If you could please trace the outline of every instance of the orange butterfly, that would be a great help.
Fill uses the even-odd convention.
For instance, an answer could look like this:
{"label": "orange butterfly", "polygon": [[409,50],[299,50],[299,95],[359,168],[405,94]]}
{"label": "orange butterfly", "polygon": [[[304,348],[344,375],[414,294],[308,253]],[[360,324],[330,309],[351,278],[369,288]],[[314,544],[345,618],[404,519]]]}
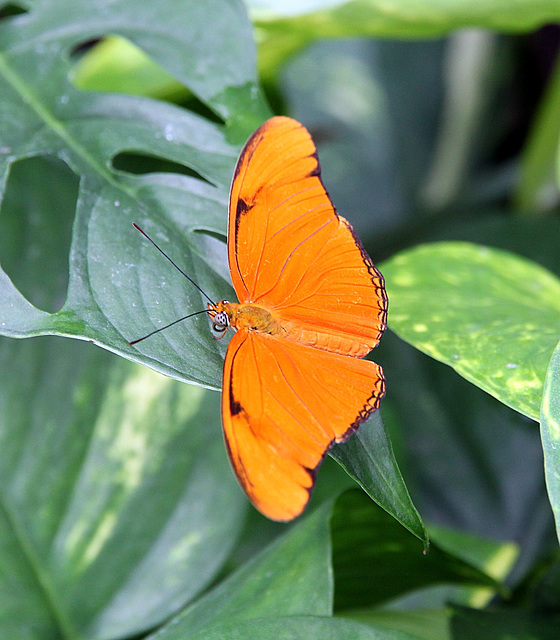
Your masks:
{"label": "orange butterfly", "polygon": [[386,388],[381,366],[361,358],[377,345],[386,326],[387,300],[383,279],[347,221],[337,214],[322,183],[316,149],[307,130],[298,121],[285,117],[274,117],[258,128],[245,145],[236,166],[230,196],[228,236],[229,268],[239,304],[223,301],[207,305],[215,330],[222,333],[230,326],[236,330],[228,346],[224,366],[222,404],[223,427],[230,460],[241,485],[256,508],[273,520],[288,521],[301,514],[310,498],[318,468],[332,444],[346,440],[372,412],[378,409]]}

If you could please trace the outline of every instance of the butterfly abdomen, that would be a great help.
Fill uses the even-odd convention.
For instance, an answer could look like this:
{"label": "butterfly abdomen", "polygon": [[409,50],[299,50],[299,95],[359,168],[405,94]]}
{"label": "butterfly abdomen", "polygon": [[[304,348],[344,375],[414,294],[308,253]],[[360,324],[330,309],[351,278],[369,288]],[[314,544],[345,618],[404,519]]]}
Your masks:
{"label": "butterfly abdomen", "polygon": [[316,330],[307,330],[292,323],[290,329],[285,336],[287,339],[298,343],[334,353],[356,357],[361,357],[367,354],[371,349],[369,345],[359,343],[356,339],[343,336],[335,335],[332,333],[322,333]]}
{"label": "butterfly abdomen", "polygon": [[269,310],[259,305],[252,304],[222,303],[232,326],[237,329],[245,329],[263,334],[281,337],[289,341],[331,352],[356,357],[362,357],[371,350],[371,344],[361,343],[354,338],[349,338],[343,335],[338,335],[331,330],[329,333],[305,328],[297,322],[284,320]]}

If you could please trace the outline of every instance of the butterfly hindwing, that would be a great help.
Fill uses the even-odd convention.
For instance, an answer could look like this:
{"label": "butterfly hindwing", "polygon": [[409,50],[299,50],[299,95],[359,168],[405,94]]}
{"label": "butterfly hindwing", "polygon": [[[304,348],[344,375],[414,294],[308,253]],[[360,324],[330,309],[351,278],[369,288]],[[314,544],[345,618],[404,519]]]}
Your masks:
{"label": "butterfly hindwing", "polygon": [[225,360],[222,406],[224,432],[230,458],[237,477],[252,502],[262,513],[275,520],[290,520],[300,514],[308,502],[315,480],[316,471],[331,445],[344,440],[377,408],[384,393],[384,380],[380,367],[373,362],[335,354],[241,329],[232,337]]}

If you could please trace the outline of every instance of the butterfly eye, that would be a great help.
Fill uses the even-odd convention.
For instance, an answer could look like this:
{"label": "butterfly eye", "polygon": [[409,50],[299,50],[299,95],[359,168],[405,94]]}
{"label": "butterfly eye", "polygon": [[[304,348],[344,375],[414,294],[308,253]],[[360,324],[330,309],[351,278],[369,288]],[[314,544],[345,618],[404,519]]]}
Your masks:
{"label": "butterfly eye", "polygon": [[223,334],[229,326],[229,319],[226,312],[222,311],[217,313],[216,313],[213,319],[213,330],[217,333]]}

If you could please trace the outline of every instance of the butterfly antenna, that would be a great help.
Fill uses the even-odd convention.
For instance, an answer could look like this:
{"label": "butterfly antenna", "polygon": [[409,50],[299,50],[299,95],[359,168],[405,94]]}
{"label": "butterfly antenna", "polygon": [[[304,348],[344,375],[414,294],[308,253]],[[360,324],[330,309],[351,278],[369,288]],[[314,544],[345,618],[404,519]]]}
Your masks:
{"label": "butterfly antenna", "polygon": [[[205,293],[199,285],[176,264],[156,243],[148,234],[135,223],[133,222],[133,226],[152,243],[157,250],[184,276],[200,291],[211,304],[215,305],[214,301]],[[189,316],[184,317],[170,324],[175,324],[175,322],[179,322]],[[134,344],[139,341],[134,342],[129,344]],[[202,312],[196,312],[201,314]],[[158,331],[162,329],[158,329]]]}
{"label": "butterfly antenna", "polygon": [[132,346],[155,334],[168,328],[190,317],[204,313],[208,313],[206,310],[202,310],[187,315],[172,322],[151,332],[144,336],[138,339],[128,342],[129,346]]}

